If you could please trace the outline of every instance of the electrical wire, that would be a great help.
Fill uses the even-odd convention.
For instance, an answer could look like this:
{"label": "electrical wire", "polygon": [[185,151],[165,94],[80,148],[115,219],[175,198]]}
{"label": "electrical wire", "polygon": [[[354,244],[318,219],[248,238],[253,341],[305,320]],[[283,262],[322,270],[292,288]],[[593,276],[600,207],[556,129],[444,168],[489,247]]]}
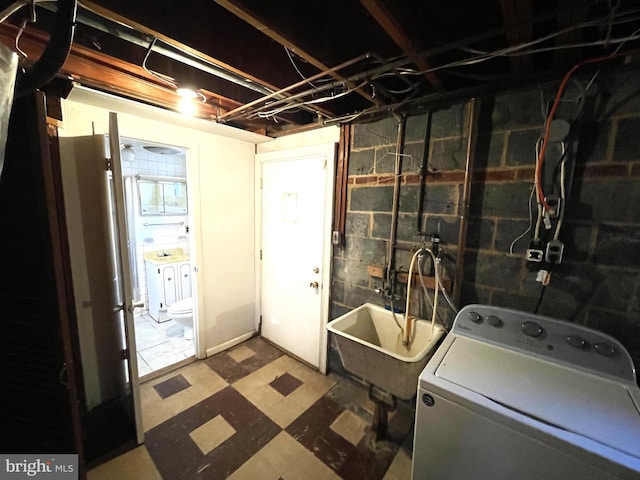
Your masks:
{"label": "electrical wire", "polygon": [[[291,53],[287,47],[283,45],[285,51],[290,61],[290,62],[296,71],[303,80],[306,80],[306,78],[299,69],[294,60],[291,54]],[[312,88],[317,89],[317,88],[312,82],[308,81],[305,82],[312,87]]]}
{"label": "electrical wire", "polygon": [[533,226],[533,216],[532,207],[531,203],[535,192],[535,187],[536,186],[532,185],[528,203],[529,221],[529,225],[527,229],[523,233],[513,240],[510,246],[509,250],[509,254],[513,255],[514,254],[513,250],[516,243],[520,240],[526,236],[526,234],[530,232]]}
{"label": "electrical wire", "polygon": [[[547,119],[542,145],[536,165],[535,180],[537,197],[545,212],[551,208],[546,199],[542,188],[541,173],[547,146],[547,141],[550,135],[551,125],[561,98],[568,82],[572,75],[580,68],[586,65],[596,63],[628,55],[631,52],[625,52],[621,53],[615,53],[605,56],[593,57],[582,61],[573,66],[565,75],[562,80],[559,87]],[[637,53],[638,49],[632,52]]]}
{"label": "electrical wire", "polygon": [[560,162],[560,204],[558,207],[559,210],[558,215],[558,220],[556,225],[556,229],[554,235],[554,240],[558,240],[561,227],[562,227],[564,216],[566,200],[565,176],[566,154],[566,149],[565,144],[566,143],[562,142],[562,154]]}

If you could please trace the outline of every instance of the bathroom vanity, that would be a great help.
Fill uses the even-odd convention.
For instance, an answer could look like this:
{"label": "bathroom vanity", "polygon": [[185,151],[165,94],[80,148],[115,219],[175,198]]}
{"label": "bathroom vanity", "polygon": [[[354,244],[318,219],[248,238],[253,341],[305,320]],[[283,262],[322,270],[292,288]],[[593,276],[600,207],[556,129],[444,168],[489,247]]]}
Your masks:
{"label": "bathroom vanity", "polygon": [[144,253],[147,282],[149,315],[158,322],[168,321],[167,310],[168,306],[180,300],[191,297],[191,268],[188,255],[180,248]]}

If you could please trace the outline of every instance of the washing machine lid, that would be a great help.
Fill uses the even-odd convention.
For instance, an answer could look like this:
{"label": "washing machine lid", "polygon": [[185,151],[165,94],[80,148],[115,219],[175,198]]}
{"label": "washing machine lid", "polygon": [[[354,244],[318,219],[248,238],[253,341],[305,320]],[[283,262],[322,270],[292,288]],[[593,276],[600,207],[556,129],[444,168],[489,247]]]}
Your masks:
{"label": "washing machine lid", "polygon": [[577,369],[546,361],[539,358],[458,335],[434,372],[437,377],[477,393],[507,408],[589,439],[640,459],[640,395],[637,387]]}
{"label": "washing machine lid", "polygon": [[168,313],[179,314],[189,313],[193,311],[193,298],[185,298],[187,299],[180,300],[172,304],[168,308]]}

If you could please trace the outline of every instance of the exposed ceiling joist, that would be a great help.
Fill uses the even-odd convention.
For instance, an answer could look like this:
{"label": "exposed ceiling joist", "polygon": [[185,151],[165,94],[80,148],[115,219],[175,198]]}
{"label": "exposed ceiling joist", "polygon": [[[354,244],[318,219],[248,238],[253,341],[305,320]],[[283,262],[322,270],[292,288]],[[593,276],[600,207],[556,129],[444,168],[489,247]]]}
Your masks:
{"label": "exposed ceiling joist", "polygon": [[[268,37],[275,41],[307,62],[322,72],[331,70],[331,68],[289,39],[276,28],[269,24],[269,22],[261,18],[237,0],[212,0],[219,5],[243,20]],[[373,97],[366,91],[349,82],[335,71],[332,71],[328,74],[337,80],[343,81],[348,88],[353,89],[364,98],[376,105],[380,105],[383,103],[378,99]]]}
{"label": "exposed ceiling joist", "polygon": [[[501,0],[502,13],[505,25],[508,44],[510,46],[514,46],[530,42],[532,38],[532,7],[531,0]],[[510,58],[511,63],[514,73],[526,73],[532,71],[532,64],[530,56],[515,56]]]}
{"label": "exposed ceiling joist", "polygon": [[[587,17],[587,9],[575,4],[574,0],[559,0],[557,9],[556,24],[558,30],[564,30],[573,25],[583,23]],[[575,64],[580,60],[579,51],[572,49],[557,50],[554,54],[554,62],[565,64]],[[581,35],[580,30],[573,30],[560,35],[556,40],[556,45],[568,44],[579,40]]]}
{"label": "exposed ceiling joist", "polygon": [[[414,42],[388,9],[381,0],[360,0],[362,4],[370,14],[378,23],[395,43],[398,45],[407,56],[414,56],[419,52]],[[438,93],[442,93],[444,89],[440,81],[434,72],[428,72],[431,68],[428,61],[422,57],[416,57],[415,62],[428,80]]]}

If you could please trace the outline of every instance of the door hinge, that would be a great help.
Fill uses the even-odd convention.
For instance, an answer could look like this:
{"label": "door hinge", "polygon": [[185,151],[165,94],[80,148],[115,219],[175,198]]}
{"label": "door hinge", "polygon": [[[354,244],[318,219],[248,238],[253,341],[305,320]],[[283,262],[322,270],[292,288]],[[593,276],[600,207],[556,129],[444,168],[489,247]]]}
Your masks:
{"label": "door hinge", "polygon": [[259,254],[259,259],[262,260],[262,249],[260,249]]}
{"label": "door hinge", "polygon": [[112,162],[111,158],[106,158],[106,163],[105,168],[106,166],[106,171],[112,171]]}
{"label": "door hinge", "polygon": [[263,179],[261,176],[260,181],[260,188],[262,191],[263,187]]}
{"label": "door hinge", "polygon": [[325,170],[327,166],[327,159],[324,159],[323,165],[322,169]]}
{"label": "door hinge", "polygon": [[121,351],[121,355],[122,359],[127,360],[129,359],[129,349],[122,349]]}

